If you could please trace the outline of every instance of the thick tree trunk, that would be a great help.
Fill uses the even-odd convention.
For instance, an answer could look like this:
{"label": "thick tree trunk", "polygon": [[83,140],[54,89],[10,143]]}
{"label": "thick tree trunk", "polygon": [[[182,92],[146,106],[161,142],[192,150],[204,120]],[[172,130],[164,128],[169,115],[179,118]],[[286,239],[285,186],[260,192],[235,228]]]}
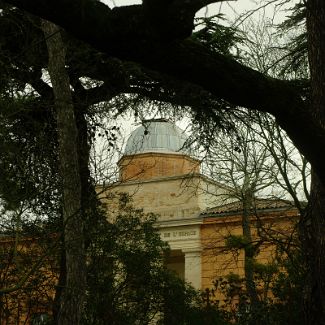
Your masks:
{"label": "thick tree trunk", "polygon": [[83,218],[81,212],[81,184],[78,160],[77,139],[77,130],[71,93],[69,79],[65,69],[65,51],[59,28],[52,23],[44,21],[42,26],[46,39],[49,56],[49,65],[48,67],[54,93],[59,143],[59,155],[60,171],[62,183],[63,201],[64,237],[66,265],[66,270],[67,274],[65,287],[62,294],[58,322],[59,325],[78,325],[80,322],[85,298],[86,278],[86,271]]}
{"label": "thick tree trunk", "polygon": [[[308,280],[305,287],[305,324],[325,324],[325,183],[320,181],[319,176],[314,173],[312,177],[312,183],[311,194],[308,207],[301,223],[302,248],[305,255],[308,274]],[[323,129],[325,129],[325,0],[307,0],[307,21],[309,62],[310,66],[312,95],[311,115],[318,121]],[[324,151],[324,148],[319,148],[320,151]]]}
{"label": "thick tree trunk", "polygon": [[307,271],[307,278],[305,282],[303,301],[304,301],[304,306],[305,324],[312,325],[316,324],[321,325],[325,325],[325,187],[319,181],[316,175],[313,173],[312,180],[311,193],[309,203],[304,215],[300,223],[300,230],[302,246],[302,250],[304,254]]}

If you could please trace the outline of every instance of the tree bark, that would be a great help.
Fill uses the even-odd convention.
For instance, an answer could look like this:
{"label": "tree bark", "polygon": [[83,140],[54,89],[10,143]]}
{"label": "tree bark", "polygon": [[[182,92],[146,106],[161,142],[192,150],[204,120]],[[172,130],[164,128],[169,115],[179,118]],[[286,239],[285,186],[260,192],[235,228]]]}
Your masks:
{"label": "tree bark", "polygon": [[324,275],[325,267],[325,219],[324,215],[325,211],[325,188],[319,180],[317,176],[313,173],[312,178],[311,192],[308,206],[300,222],[300,235],[302,246],[302,250],[305,259],[306,273],[307,278],[305,280],[303,296],[303,309],[305,317],[305,324],[312,325],[316,324],[321,325],[325,325],[325,279]]}
{"label": "tree bark", "polygon": [[[312,177],[311,193],[309,203],[300,225],[300,231],[302,243],[302,249],[305,256],[307,271],[307,278],[304,295],[305,306],[305,324],[325,324],[325,218],[325,186],[324,182],[314,170]],[[308,0],[307,5],[308,52],[311,77],[312,99],[312,103],[310,113],[319,123],[324,130],[325,128],[325,4],[324,0]],[[320,147],[319,150],[324,152],[324,147]]]}
{"label": "tree bark", "polygon": [[51,79],[54,94],[59,144],[59,159],[63,198],[64,242],[65,248],[66,270],[66,284],[63,290],[58,318],[58,325],[76,325],[80,324],[85,299],[86,279],[86,272],[83,218],[81,212],[81,184],[79,167],[78,162],[77,137],[78,135],[70,87],[69,79],[65,69],[65,50],[59,28],[50,22],[43,21],[42,26],[46,39],[48,49],[49,59],[48,69]]}

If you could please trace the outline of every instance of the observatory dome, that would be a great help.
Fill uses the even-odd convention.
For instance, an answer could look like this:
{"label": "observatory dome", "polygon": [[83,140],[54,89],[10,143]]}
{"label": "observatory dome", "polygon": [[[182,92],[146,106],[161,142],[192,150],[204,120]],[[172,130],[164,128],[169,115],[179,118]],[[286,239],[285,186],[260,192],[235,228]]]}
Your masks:
{"label": "observatory dome", "polygon": [[165,119],[153,119],[144,121],[143,124],[133,131],[127,141],[126,146],[124,151],[124,155],[130,155],[148,152],[172,153],[190,154],[190,150],[184,146],[187,139],[185,133],[181,129],[171,122]]}

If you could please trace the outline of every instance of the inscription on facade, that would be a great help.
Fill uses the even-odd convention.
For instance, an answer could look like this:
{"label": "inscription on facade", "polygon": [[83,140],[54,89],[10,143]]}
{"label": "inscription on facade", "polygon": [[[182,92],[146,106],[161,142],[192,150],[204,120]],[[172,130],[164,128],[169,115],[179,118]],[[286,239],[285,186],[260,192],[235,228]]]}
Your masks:
{"label": "inscription on facade", "polygon": [[195,236],[197,232],[198,231],[192,230],[190,231],[181,231],[165,232],[163,233],[163,237],[166,238],[171,238],[182,237],[186,237]]}

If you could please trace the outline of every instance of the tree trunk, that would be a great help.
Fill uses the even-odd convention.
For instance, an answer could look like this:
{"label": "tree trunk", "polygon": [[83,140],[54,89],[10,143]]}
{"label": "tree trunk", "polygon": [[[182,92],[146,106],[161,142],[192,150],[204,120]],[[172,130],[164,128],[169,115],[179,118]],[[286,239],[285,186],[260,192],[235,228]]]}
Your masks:
{"label": "tree trunk", "polygon": [[58,325],[76,325],[80,324],[85,299],[86,279],[86,272],[83,218],[81,211],[81,184],[79,167],[78,162],[77,137],[77,130],[71,93],[69,78],[65,69],[65,50],[59,28],[50,22],[43,21],[42,27],[45,34],[49,57],[49,63],[48,68],[51,79],[54,94],[57,122],[59,145],[59,163],[63,197],[64,240],[67,276],[61,299],[58,321]]}
{"label": "tree trunk", "polygon": [[[311,194],[308,207],[301,221],[301,232],[302,248],[305,255],[308,275],[305,288],[304,296],[305,306],[305,324],[325,324],[325,184],[319,180],[319,175],[312,174],[312,183]],[[311,113],[315,121],[319,123],[322,129],[325,129],[325,25],[325,0],[307,0],[307,7],[308,52],[311,77],[312,98]],[[321,152],[325,148],[319,148]]]}
{"label": "tree trunk", "polygon": [[246,284],[246,288],[248,296],[250,300],[252,312],[254,312],[258,306],[259,299],[258,298],[256,287],[254,279],[254,272],[255,250],[252,241],[251,229],[250,218],[251,217],[250,212],[252,205],[252,195],[245,193],[243,200],[243,207],[242,224],[243,236],[247,244],[245,245],[244,250],[244,268]]}
{"label": "tree trunk", "polygon": [[325,189],[324,187],[315,174],[312,174],[312,180],[311,193],[309,203],[300,223],[300,230],[302,249],[305,259],[307,279],[305,281],[303,300],[304,304],[303,308],[305,317],[305,324],[312,325],[325,325],[325,240],[325,219],[324,215],[325,209]]}

